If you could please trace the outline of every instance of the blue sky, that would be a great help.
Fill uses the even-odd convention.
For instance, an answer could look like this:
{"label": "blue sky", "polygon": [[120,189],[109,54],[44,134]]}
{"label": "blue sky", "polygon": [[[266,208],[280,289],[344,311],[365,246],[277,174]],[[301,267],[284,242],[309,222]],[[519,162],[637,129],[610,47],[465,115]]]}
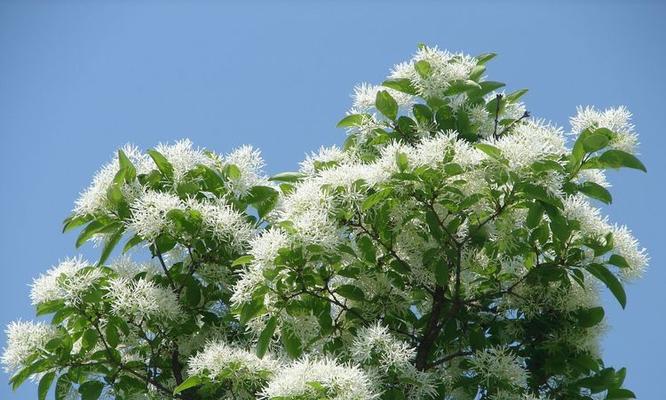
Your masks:
{"label": "blue sky", "polygon": [[[613,220],[628,224],[651,254],[652,264],[644,279],[628,286],[628,307],[623,312],[612,299],[605,295],[610,329],[602,344],[608,364],[628,367],[627,385],[643,399],[666,399],[666,385],[661,384],[666,351],[663,339],[666,326],[664,215],[666,145],[664,95],[666,87],[662,71],[666,60],[665,29],[666,6],[655,2],[489,2],[450,3],[430,1],[392,2],[257,2],[219,3],[137,2],[4,2],[0,3],[0,246],[2,279],[0,283],[0,324],[33,317],[27,287],[33,278],[63,257],[76,255],[72,235],[60,235],[60,223],[97,168],[110,157],[115,148],[130,141],[146,149],[160,142],[189,137],[197,144],[223,153],[245,142],[262,148],[270,173],[295,169],[305,153],[344,140],[344,133],[334,127],[349,105],[349,94],[355,82],[380,82],[391,65],[409,57],[419,42],[474,54],[494,50],[500,56],[488,66],[490,78],[508,83],[508,89],[530,88],[525,99],[532,114],[564,125],[577,105],[610,106],[624,104],[633,111],[642,143],[641,150],[649,175],[628,170],[612,175],[614,202],[607,210]],[[0,399],[35,399],[37,390],[30,384],[12,394],[6,384],[7,375],[0,378]]]}

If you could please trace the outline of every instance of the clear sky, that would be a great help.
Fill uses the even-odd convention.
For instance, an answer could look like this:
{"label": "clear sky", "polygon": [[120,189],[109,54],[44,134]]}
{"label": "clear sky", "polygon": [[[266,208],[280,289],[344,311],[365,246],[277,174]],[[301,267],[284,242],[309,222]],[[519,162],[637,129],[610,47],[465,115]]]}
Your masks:
{"label": "clear sky", "polygon": [[[652,264],[644,279],[628,287],[628,306],[624,312],[606,295],[610,328],[603,343],[605,359],[613,366],[628,366],[627,385],[643,399],[666,399],[663,377],[666,357],[666,286],[663,203],[666,196],[666,118],[664,68],[666,61],[666,6],[655,2],[576,2],[494,1],[445,4],[441,1],[369,2],[240,2],[236,3],[152,2],[1,2],[0,7],[0,264],[0,323],[34,316],[27,293],[30,280],[65,256],[76,255],[73,235],[60,235],[60,223],[97,168],[110,157],[115,148],[130,141],[146,149],[160,142],[189,137],[198,145],[224,153],[245,142],[262,148],[270,173],[295,169],[305,153],[344,140],[344,133],[334,127],[350,103],[349,93],[356,82],[380,82],[392,64],[409,57],[419,42],[473,54],[495,50],[500,56],[488,66],[490,78],[508,83],[508,89],[530,88],[525,99],[532,114],[564,125],[577,105],[627,105],[634,113],[648,175],[628,170],[612,175],[614,202],[608,209],[612,219],[628,224],[651,254]],[[0,379],[0,399],[36,399],[36,388],[29,384],[12,395],[5,374]]]}

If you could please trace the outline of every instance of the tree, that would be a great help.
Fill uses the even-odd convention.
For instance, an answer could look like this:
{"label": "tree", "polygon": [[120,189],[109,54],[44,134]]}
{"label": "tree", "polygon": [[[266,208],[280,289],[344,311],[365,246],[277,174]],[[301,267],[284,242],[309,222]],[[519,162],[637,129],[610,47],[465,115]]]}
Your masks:
{"label": "tree", "polygon": [[[500,93],[503,83],[485,80],[486,64],[495,54],[473,57],[421,46],[411,60],[397,65],[383,84],[356,86],[352,108],[338,125],[349,131],[344,147],[323,148],[300,163],[300,171],[265,177],[260,152],[245,146],[224,156],[197,148],[185,140],[143,152],[126,145],[97,174],[64,223],[64,231],[79,229],[76,246],[92,241],[100,245],[100,260],[68,259],[34,280],[30,294],[38,316],[51,315],[51,322],[13,322],[8,329],[8,345],[1,358],[15,388],[30,378],[39,382],[39,398],[43,400],[54,383],[56,400],[78,394],[86,400],[107,396],[119,399],[434,399],[618,399],[635,397],[623,384],[625,370],[604,365],[597,342],[604,329],[604,311],[597,294],[604,286],[625,306],[624,282],[639,276],[649,258],[626,227],[609,223],[592,202],[612,202],[603,170],[625,167],[646,171],[634,154],[638,140],[625,107],[601,111],[582,107],[571,121],[571,141],[559,127],[531,118],[520,100],[527,90]],[[110,254],[123,241],[122,255],[112,261]]]}

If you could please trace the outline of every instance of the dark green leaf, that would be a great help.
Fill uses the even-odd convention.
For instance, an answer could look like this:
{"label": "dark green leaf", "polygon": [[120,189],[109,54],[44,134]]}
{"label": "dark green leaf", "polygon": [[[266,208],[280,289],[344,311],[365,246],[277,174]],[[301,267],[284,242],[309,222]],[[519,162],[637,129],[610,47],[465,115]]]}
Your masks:
{"label": "dark green leaf", "polygon": [[277,320],[275,316],[272,316],[267,322],[259,337],[257,344],[256,350],[256,354],[259,358],[263,358],[267,350],[276,328],[277,324]]}
{"label": "dark green leaf", "polygon": [[268,181],[290,182],[298,182],[304,178],[305,176],[304,174],[297,172],[283,172],[285,173],[281,173],[271,176]]}
{"label": "dark green leaf", "polygon": [[173,394],[175,395],[180,393],[188,389],[201,385],[203,382],[202,378],[198,375],[194,375],[189,377],[179,385],[175,388]]}
{"label": "dark green leaf", "polygon": [[395,90],[400,92],[405,93],[412,95],[416,95],[417,91],[412,84],[410,79],[405,78],[401,79],[392,79],[384,81],[381,85]]}
{"label": "dark green leaf", "polygon": [[147,151],[147,152],[153,160],[159,170],[165,177],[169,178],[173,178],[173,167],[169,161],[159,152],[151,149]]}
{"label": "dark green leaf", "polygon": [[337,123],[336,127],[340,128],[341,127],[350,127],[357,126],[361,125],[364,120],[369,117],[365,114],[351,114],[346,116],[341,120]]}
{"label": "dark green leaf", "polygon": [[612,203],[612,197],[609,191],[603,187],[593,182],[588,181],[578,186],[578,190],[583,193],[590,197],[598,200],[608,204]]}
{"label": "dark green leaf", "polygon": [[383,90],[377,92],[375,103],[377,110],[391,120],[396,120],[397,116],[398,109],[398,105],[396,101],[387,91]]}
{"label": "dark green leaf", "polygon": [[431,66],[428,62],[424,60],[420,60],[414,64],[414,67],[417,72],[421,77],[425,79],[429,77],[431,73]]}
{"label": "dark green leaf", "polygon": [[45,400],[52,383],[55,378],[55,372],[48,372],[40,379],[38,387],[38,400]]}
{"label": "dark green leaf", "polygon": [[97,400],[100,396],[104,387],[104,383],[100,381],[90,381],[82,383],[79,387],[78,390],[81,395],[81,400]]}
{"label": "dark green leaf", "polygon": [[348,299],[356,301],[361,301],[365,299],[365,295],[361,289],[353,285],[341,285],[335,289],[335,293],[336,293]]}
{"label": "dark green leaf", "polygon": [[587,270],[605,284],[613,294],[616,298],[622,307],[625,308],[627,299],[626,298],[626,294],[622,285],[615,275],[602,265],[598,264],[592,264],[587,266]]}
{"label": "dark green leaf", "polygon": [[642,171],[647,172],[646,168],[642,162],[637,158],[630,154],[620,150],[608,150],[602,154],[598,159],[607,166],[611,168],[617,168],[624,167],[641,170]]}

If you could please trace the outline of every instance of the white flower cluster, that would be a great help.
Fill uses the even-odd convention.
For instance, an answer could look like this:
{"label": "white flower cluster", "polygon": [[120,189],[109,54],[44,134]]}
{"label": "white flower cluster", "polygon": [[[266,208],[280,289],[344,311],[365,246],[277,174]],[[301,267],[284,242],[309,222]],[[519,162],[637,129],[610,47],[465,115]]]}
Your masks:
{"label": "white flower cluster", "polygon": [[[477,63],[476,59],[462,53],[452,53],[440,50],[436,47],[421,46],[411,60],[402,63],[395,66],[391,72],[389,77],[392,79],[409,79],[422,97],[426,98],[433,97],[442,97],[445,90],[449,88],[452,82],[468,79],[470,74]],[[417,63],[422,61],[428,64],[423,74],[417,70]]]}
{"label": "white flower cluster", "polygon": [[215,159],[207,154],[201,149],[193,147],[193,143],[188,139],[183,139],[171,144],[160,143],[154,148],[167,159],[173,168],[174,181],[179,182],[187,172],[199,165],[206,165],[210,166],[214,163]]}
{"label": "white flower cluster", "polygon": [[497,139],[487,139],[488,142],[501,150],[503,156],[508,160],[511,167],[517,169],[529,166],[537,160],[552,159],[563,155],[567,152],[564,135],[562,129],[546,123],[542,121],[531,121],[531,120],[513,127],[511,134],[504,135]]}
{"label": "white flower cluster", "polygon": [[569,120],[574,134],[579,134],[586,129],[606,128],[614,132],[616,136],[610,143],[610,147],[630,153],[635,153],[638,145],[638,137],[631,122],[632,114],[623,106],[615,108],[610,108],[603,111],[599,111],[593,107],[578,107],[576,115]]}
{"label": "white flower cluster", "polygon": [[489,384],[493,382],[498,382],[515,387],[526,387],[527,384],[528,372],[524,369],[522,361],[516,356],[506,347],[495,347],[477,352],[469,359],[473,369],[477,374]]}
{"label": "white flower cluster", "polygon": [[247,242],[252,238],[255,232],[251,226],[245,219],[244,215],[233,209],[230,205],[224,204],[221,200],[199,201],[190,198],[186,203],[188,208],[199,212],[202,218],[202,222],[203,228],[209,232],[217,241],[229,243],[238,250],[242,249]]}
{"label": "white flower cluster", "polygon": [[151,319],[164,322],[177,320],[181,318],[182,311],[175,293],[171,289],[159,287],[151,281],[144,278],[140,278],[135,280],[124,277],[119,277],[110,280],[108,283],[108,290],[107,297],[111,300],[113,313],[119,316],[134,320]]}
{"label": "white flower cluster", "polygon": [[167,217],[168,212],[174,210],[195,210],[201,215],[203,228],[218,241],[228,243],[237,249],[241,249],[254,234],[254,230],[242,214],[220,199],[200,201],[191,198],[183,202],[179,197],[170,193],[152,191],[148,190],[132,206],[132,217],[128,224],[129,228],[146,240],[151,241],[163,233],[172,233],[174,228],[174,222]]}
{"label": "white flower cluster", "polygon": [[580,224],[582,234],[599,239],[609,232],[612,233],[612,238],[614,247],[613,251],[624,258],[627,262],[629,268],[621,268],[620,272],[625,279],[633,279],[641,276],[649,262],[649,257],[645,248],[641,247],[632,233],[626,226],[612,225],[608,222],[608,218],[601,215],[601,211],[597,208],[593,207],[587,199],[581,195],[565,197],[564,204],[564,214],[567,218],[578,221]]}
{"label": "white flower cluster", "polygon": [[81,296],[95,284],[104,275],[101,269],[91,268],[84,272],[80,272],[82,269],[91,265],[88,261],[79,257],[64,260],[41,275],[32,282],[30,296],[33,304],[35,305],[51,301],[62,300],[69,304],[78,304],[81,300]]}
{"label": "white flower cluster", "polygon": [[[100,214],[106,214],[110,211],[107,193],[119,168],[118,156],[116,153],[111,162],[106,164],[96,173],[90,186],[82,192],[77,200],[73,211],[75,215]],[[153,163],[150,157],[140,152],[138,148],[132,145],[126,145],[121,148],[134,165],[138,174],[149,172],[153,167]],[[138,182],[130,185],[126,184],[122,185],[122,190],[125,197],[131,200],[137,197],[141,192],[141,188]]]}
{"label": "white flower cluster", "polygon": [[378,394],[374,391],[372,383],[361,369],[353,365],[343,365],[330,358],[316,359],[304,358],[280,370],[261,393],[267,399],[308,399],[312,398],[332,400],[371,400],[377,398]]}
{"label": "white flower cluster", "polygon": [[214,342],[206,345],[202,351],[189,359],[188,364],[188,375],[204,376],[214,382],[229,382],[235,387],[241,387],[250,390],[257,390],[263,386],[278,368],[278,363],[269,357],[261,358],[247,351],[229,345],[223,342]]}
{"label": "white flower cluster", "polygon": [[166,192],[146,191],[140,197],[132,206],[132,217],[128,224],[128,228],[148,241],[154,240],[162,233],[173,229],[173,222],[167,218],[167,213],[172,210],[184,210],[184,205],[178,196]]}
{"label": "white flower cluster", "polygon": [[37,323],[33,322],[15,321],[9,324],[6,329],[7,341],[6,347],[4,348],[1,360],[6,372],[11,373],[20,369],[35,352],[41,349],[49,340],[53,338],[56,332],[53,326],[41,322]]}
{"label": "white flower cluster", "polygon": [[253,256],[253,260],[247,269],[243,271],[241,277],[234,286],[231,303],[238,306],[251,300],[252,294],[259,284],[265,281],[263,274],[264,270],[272,268],[273,262],[278,255],[278,251],[282,248],[288,247],[289,243],[289,239],[284,231],[280,229],[271,229],[265,231],[260,235],[251,240],[249,253]]}
{"label": "white flower cluster", "polygon": [[241,174],[237,177],[231,177],[227,188],[238,197],[246,195],[253,186],[267,185],[268,181],[263,171],[265,163],[259,150],[255,149],[251,146],[244,145],[225,156],[224,163],[236,166]]}

